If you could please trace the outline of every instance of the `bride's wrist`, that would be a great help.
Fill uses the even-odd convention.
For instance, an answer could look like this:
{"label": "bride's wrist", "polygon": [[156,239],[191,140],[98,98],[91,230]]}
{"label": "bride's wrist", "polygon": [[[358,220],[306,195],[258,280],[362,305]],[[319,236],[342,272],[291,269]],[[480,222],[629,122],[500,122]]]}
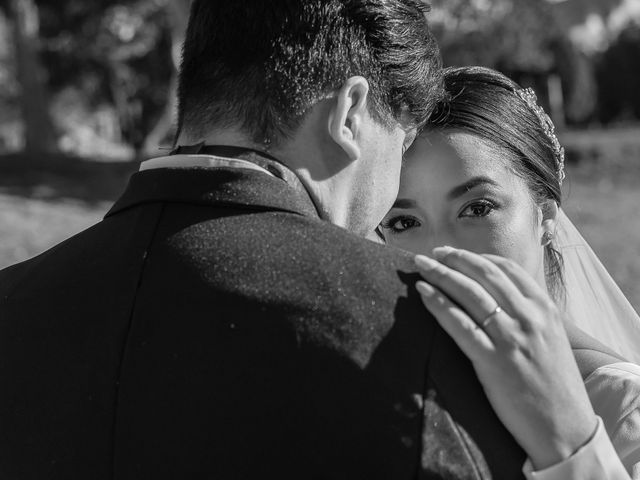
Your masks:
{"label": "bride's wrist", "polygon": [[594,412],[580,419],[579,417],[572,417],[573,422],[569,425],[565,422],[561,430],[536,446],[531,452],[527,452],[534,470],[538,471],[546,469],[565,461],[590,442],[593,438],[597,431],[598,423],[598,419]]}

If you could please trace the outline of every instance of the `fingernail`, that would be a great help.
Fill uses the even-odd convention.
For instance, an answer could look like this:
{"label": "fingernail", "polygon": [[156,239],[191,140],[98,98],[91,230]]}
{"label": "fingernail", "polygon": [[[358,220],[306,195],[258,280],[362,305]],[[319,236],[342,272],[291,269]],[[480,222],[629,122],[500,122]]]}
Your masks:
{"label": "fingernail", "polygon": [[415,263],[417,267],[427,271],[432,270],[438,266],[438,262],[426,256],[422,255],[417,255],[415,258]]}
{"label": "fingernail", "polygon": [[455,249],[449,246],[440,246],[442,247],[437,247],[432,250],[433,255],[439,260],[443,258],[450,253],[455,250]]}
{"label": "fingernail", "polygon": [[427,283],[422,281],[420,281],[416,283],[416,289],[421,295],[429,297],[433,295],[434,291],[433,287]]}

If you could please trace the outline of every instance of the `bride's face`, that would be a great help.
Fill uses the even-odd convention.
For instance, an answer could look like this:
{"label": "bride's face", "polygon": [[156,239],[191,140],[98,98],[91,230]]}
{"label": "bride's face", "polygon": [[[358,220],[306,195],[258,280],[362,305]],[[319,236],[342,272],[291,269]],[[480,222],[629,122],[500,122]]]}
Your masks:
{"label": "bride's face", "polygon": [[454,131],[428,134],[418,138],[408,153],[403,165],[398,199],[383,221],[381,229],[387,243],[412,252],[430,254],[434,247],[446,245],[476,252],[497,254],[512,259],[525,268],[540,284],[544,286],[544,253],[541,240],[543,232],[543,211],[535,204],[526,182],[511,169],[507,154],[494,144],[469,133]]}

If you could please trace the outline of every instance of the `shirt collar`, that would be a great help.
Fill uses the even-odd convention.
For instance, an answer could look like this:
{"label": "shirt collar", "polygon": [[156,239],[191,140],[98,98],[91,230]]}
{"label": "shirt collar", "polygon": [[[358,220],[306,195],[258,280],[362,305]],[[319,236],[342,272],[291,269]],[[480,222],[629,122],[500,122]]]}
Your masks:
{"label": "shirt collar", "polygon": [[144,171],[165,168],[191,168],[195,167],[204,168],[219,168],[223,167],[230,168],[238,168],[258,171],[274,177],[272,173],[258,165],[247,160],[232,158],[228,158],[211,155],[197,154],[177,154],[148,160],[141,163],[139,171]]}

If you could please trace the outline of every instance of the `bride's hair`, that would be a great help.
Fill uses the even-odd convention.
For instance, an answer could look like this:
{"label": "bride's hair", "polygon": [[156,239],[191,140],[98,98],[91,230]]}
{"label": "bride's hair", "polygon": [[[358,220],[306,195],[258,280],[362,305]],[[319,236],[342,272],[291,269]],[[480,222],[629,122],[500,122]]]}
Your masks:
{"label": "bride's hair", "polygon": [[[481,67],[446,68],[444,72],[445,98],[437,107],[426,126],[426,130],[463,130],[489,140],[506,151],[514,171],[526,181],[535,202],[544,209],[545,202],[552,200],[561,206],[561,188],[563,160],[558,158],[558,144],[531,103],[524,98],[521,87],[504,75],[492,69]],[[545,268],[548,290],[557,301],[561,301],[564,290],[562,257],[551,241],[545,248]]]}

